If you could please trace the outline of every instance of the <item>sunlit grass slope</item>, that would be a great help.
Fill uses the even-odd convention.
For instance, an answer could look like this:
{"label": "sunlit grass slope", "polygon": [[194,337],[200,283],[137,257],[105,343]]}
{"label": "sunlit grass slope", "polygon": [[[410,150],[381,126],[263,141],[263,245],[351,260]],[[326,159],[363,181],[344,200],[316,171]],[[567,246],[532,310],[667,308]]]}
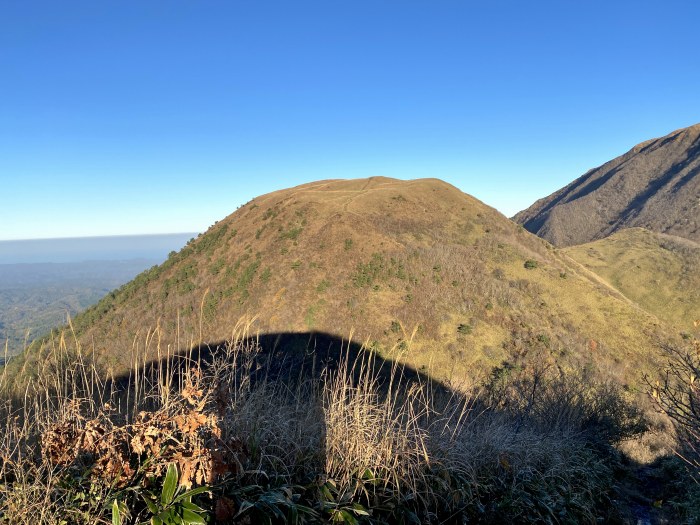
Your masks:
{"label": "sunlit grass slope", "polygon": [[[232,326],[242,317],[256,315],[259,333],[290,333],[323,332],[356,339],[382,354],[396,347],[401,359],[419,369],[431,368],[438,377],[456,380],[488,374],[496,367],[517,367],[536,358],[564,368],[591,368],[633,384],[657,354],[657,343],[668,335],[665,325],[598,280],[578,264],[478,200],[435,178],[406,181],[382,178],[322,181],[259,196],[216,224],[161,265],[142,274],[74,320],[74,328],[86,347],[93,348],[99,365],[115,373],[132,367],[134,339],[147,334],[150,358],[184,349],[187,341],[212,343],[230,338]],[[37,343],[25,359],[12,365],[32,372],[41,358]],[[410,352],[405,342],[414,334]]]}
{"label": "sunlit grass slope", "polygon": [[641,228],[632,228],[621,231],[601,240],[564,249],[564,252],[598,275],[630,299],[655,315],[687,332],[692,329],[694,320],[700,319],[700,245],[686,239],[652,232]]}

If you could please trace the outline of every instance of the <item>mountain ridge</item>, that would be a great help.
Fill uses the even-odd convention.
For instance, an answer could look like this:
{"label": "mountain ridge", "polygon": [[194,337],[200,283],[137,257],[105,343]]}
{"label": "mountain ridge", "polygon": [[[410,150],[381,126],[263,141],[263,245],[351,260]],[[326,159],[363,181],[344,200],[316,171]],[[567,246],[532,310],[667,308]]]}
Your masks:
{"label": "mountain ridge", "polygon": [[636,227],[687,238],[700,243],[700,123],[673,132],[663,137],[649,140],[636,145],[626,153],[589,171],[574,181],[515,215],[513,219],[527,229],[557,246],[572,246],[603,238],[621,229]]}

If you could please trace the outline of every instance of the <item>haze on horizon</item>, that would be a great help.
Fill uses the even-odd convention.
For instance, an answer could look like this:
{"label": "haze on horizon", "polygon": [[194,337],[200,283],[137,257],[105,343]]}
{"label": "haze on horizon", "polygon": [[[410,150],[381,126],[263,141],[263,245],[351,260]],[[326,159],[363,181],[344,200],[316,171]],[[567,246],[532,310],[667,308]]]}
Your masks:
{"label": "haze on horizon", "polygon": [[143,270],[152,264],[158,264],[164,260],[171,251],[179,251],[191,238],[196,237],[198,233],[179,233],[175,234],[116,236],[34,239],[0,241],[0,265],[33,265],[43,263],[80,263],[88,261],[123,261],[144,260]]}
{"label": "haze on horizon", "polygon": [[3,5],[0,9],[0,64],[4,73],[0,101],[0,182],[4,191],[0,212],[0,240],[202,231],[257,195],[319,179],[382,176],[408,179],[437,176],[510,216],[640,142],[700,122],[700,70],[696,64],[695,22],[700,16],[700,6],[690,1],[670,1],[661,6],[647,2],[528,3],[400,2],[278,2],[234,3],[174,1],[101,3],[79,0],[66,4],[41,0]]}

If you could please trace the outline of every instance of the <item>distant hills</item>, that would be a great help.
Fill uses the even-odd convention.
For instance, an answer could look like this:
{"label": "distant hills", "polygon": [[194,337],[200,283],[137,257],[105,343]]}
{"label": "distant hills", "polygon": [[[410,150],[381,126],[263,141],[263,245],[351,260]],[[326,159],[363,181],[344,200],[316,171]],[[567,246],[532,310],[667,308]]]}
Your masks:
{"label": "distant hills", "polygon": [[12,356],[34,339],[47,333],[54,327],[65,323],[68,315],[73,316],[96,303],[109,292],[129,281],[144,270],[165,260],[170,252],[184,246],[196,233],[137,235],[0,241],[0,345]]}
{"label": "distant hills", "polygon": [[664,137],[643,142],[625,154],[590,171],[568,185],[549,196],[539,200],[527,209],[515,215],[514,220],[531,232],[545,239],[556,246],[573,246],[604,238],[611,234],[626,228],[640,227],[650,231],[667,234],[700,242],[700,124],[673,132]]}
{"label": "distant hills", "polygon": [[48,333],[52,328],[64,324],[69,316],[73,316],[96,303],[112,290],[131,280],[145,269],[162,262],[163,258],[154,260],[140,259],[109,261],[110,260],[75,262],[18,264],[0,264],[0,343],[2,347],[0,354],[4,352],[5,344],[9,355],[15,355],[34,339]]}
{"label": "distant hills", "polygon": [[[623,381],[637,382],[640,371],[658,359],[657,343],[673,336],[667,326],[567,256],[521,228],[490,207],[438,179],[402,181],[380,177],[361,180],[328,180],[259,196],[210,228],[163,264],[145,272],[74,319],[73,327],[104,368],[116,373],[132,368],[134,348],[145,348],[153,358],[201,343],[212,344],[229,339],[239,320],[257,318],[251,329],[261,334],[312,334],[320,332],[364,342],[385,357],[397,358],[444,379],[480,376],[497,369],[523,366],[536,361],[564,367],[599,369]],[[38,342],[20,365],[29,370],[41,365]]]}

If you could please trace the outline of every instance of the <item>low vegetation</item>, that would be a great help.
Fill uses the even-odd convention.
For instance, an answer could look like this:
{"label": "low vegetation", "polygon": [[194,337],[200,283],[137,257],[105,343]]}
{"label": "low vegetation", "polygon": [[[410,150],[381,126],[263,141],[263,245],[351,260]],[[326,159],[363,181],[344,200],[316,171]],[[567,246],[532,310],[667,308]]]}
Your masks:
{"label": "low vegetation", "polygon": [[320,371],[290,378],[262,365],[266,359],[255,339],[246,338],[245,327],[230,341],[212,351],[211,359],[195,352],[177,359],[166,355],[156,367],[143,362],[126,377],[107,379],[69,332],[56,339],[40,370],[23,392],[12,392],[3,376],[3,427],[0,437],[0,523],[115,523],[378,523],[571,523],[624,522],[625,507],[618,504],[617,483],[625,461],[614,446],[641,434],[645,428],[644,419],[619,389],[584,376],[565,376],[547,365],[526,369],[498,368],[482,385],[460,391],[451,390],[395,363],[386,362],[369,350],[346,351]]}
{"label": "low vegetation", "polygon": [[[695,338],[682,347],[667,347],[668,363],[661,377],[655,379],[647,376],[647,383],[651,394],[661,412],[668,416],[673,423],[678,436],[678,443],[675,450],[677,457],[683,461],[689,475],[695,483],[682,488],[688,492],[686,510],[700,521],[700,340]],[[694,322],[695,328],[700,328],[700,319]]]}

